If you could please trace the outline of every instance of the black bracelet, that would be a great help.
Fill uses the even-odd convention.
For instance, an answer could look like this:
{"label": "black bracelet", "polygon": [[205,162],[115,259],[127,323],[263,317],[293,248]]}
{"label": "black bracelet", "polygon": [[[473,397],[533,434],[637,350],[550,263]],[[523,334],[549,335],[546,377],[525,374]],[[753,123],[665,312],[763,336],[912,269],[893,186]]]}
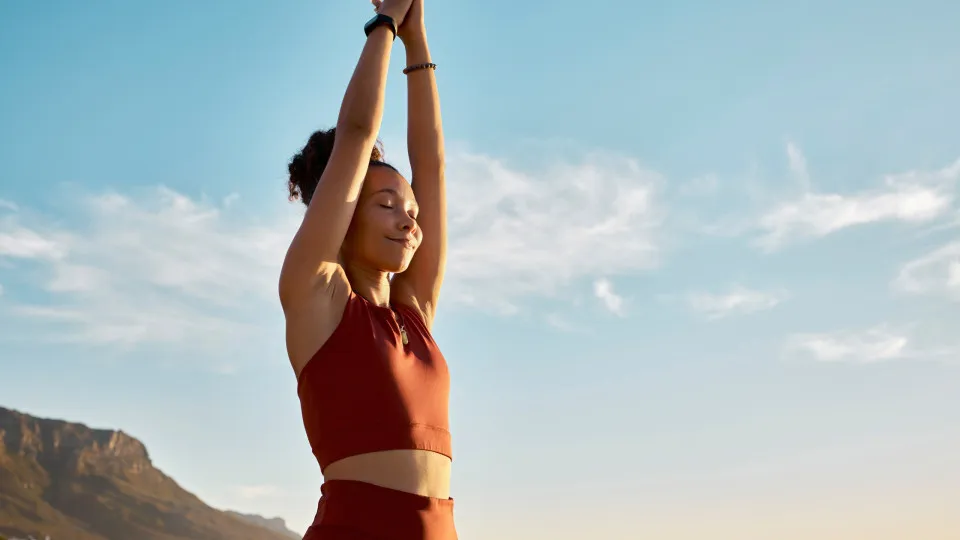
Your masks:
{"label": "black bracelet", "polygon": [[422,64],[417,64],[406,67],[402,73],[406,75],[414,71],[422,69],[432,69],[436,71],[437,65],[433,63],[420,63]]}

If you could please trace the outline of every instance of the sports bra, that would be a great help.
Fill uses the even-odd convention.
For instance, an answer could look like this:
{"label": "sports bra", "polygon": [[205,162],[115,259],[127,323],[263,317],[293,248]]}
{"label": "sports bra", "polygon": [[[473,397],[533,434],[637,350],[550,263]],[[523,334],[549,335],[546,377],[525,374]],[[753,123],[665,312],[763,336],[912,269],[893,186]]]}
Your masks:
{"label": "sports bra", "polygon": [[[301,370],[298,380],[298,392],[303,420],[309,443],[323,471],[329,464],[346,457],[377,451],[404,449],[428,450],[453,458],[448,416],[450,379],[447,364],[418,311],[407,306],[397,305],[392,308],[378,306],[351,291],[340,322],[330,337]],[[402,321],[407,338],[404,345],[398,317]]]}

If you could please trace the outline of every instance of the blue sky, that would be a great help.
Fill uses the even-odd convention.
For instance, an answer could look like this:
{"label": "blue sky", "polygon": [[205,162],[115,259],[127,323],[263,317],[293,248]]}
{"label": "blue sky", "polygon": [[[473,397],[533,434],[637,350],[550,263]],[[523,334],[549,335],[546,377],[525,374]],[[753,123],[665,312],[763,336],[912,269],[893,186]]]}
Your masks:
{"label": "blue sky", "polygon": [[[960,499],[960,331],[960,105],[955,98],[960,84],[960,7],[951,2],[674,2],[667,5],[559,1],[544,5],[499,1],[428,3],[427,18],[440,83],[449,156],[451,259],[436,335],[451,366],[458,527],[463,538],[568,538],[751,539],[946,538],[960,526],[948,503]],[[126,431],[145,441],[157,465],[212,505],[280,517],[302,532],[315,512],[321,477],[302,431],[293,375],[285,358],[275,275],[302,210],[285,199],[285,164],[313,129],[332,125],[360,48],[369,5],[363,2],[226,2],[143,4],[5,3],[0,13],[0,358],[0,405]],[[400,49],[393,60],[383,132],[388,157],[404,169],[405,96]]]}

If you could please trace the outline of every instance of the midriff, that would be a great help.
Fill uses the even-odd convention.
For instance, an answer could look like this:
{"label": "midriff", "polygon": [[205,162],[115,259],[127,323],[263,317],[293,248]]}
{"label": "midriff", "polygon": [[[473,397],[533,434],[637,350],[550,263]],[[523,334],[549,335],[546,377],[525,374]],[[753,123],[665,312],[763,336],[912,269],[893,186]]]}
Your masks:
{"label": "midriff", "polygon": [[373,452],[347,457],[331,463],[323,470],[324,480],[351,480],[364,482],[387,488],[433,498],[448,499],[450,495],[450,482],[452,463],[449,457],[432,451],[404,449]]}

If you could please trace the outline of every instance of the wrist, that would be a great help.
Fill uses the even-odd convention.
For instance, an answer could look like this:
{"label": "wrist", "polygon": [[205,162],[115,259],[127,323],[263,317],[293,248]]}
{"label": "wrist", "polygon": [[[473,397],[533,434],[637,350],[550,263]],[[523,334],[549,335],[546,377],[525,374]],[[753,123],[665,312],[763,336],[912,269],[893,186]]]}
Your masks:
{"label": "wrist", "polygon": [[405,12],[399,12],[399,10],[388,10],[378,11],[379,14],[384,15],[391,18],[399,29],[403,22]]}
{"label": "wrist", "polygon": [[432,61],[429,49],[425,36],[421,38],[412,38],[405,36],[401,38],[405,48],[407,64],[428,63]]}
{"label": "wrist", "polygon": [[425,30],[420,30],[407,33],[402,31],[400,38],[407,47],[415,47],[419,46],[426,47],[427,43],[427,38]]}

